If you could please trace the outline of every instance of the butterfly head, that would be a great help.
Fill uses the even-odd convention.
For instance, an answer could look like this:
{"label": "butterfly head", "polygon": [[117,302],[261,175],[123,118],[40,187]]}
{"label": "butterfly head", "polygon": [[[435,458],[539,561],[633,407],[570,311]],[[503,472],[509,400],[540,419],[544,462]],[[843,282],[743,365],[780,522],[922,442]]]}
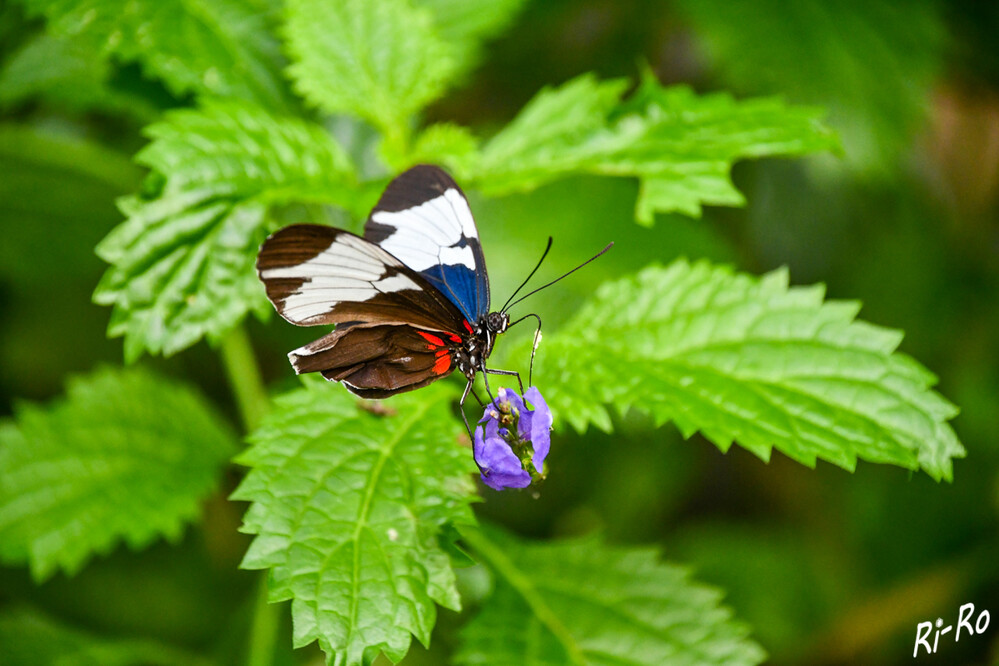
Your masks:
{"label": "butterfly head", "polygon": [[485,317],[485,325],[489,332],[495,335],[506,331],[509,325],[510,319],[508,314],[504,311],[492,312]]}

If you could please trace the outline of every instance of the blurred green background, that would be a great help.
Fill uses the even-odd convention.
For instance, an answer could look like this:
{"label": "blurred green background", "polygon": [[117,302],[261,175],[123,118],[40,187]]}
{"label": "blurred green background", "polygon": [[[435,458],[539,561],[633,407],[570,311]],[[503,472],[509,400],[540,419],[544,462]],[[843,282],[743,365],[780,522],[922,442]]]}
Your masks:
{"label": "blurred green background", "polygon": [[[698,436],[684,442],[671,425],[655,430],[637,412],[622,416],[614,435],[555,432],[548,479],[539,495],[490,492],[478,512],[529,536],[558,536],[601,530],[618,543],[660,545],[669,559],[694,567],[697,578],[725,588],[727,600],[778,664],[909,664],[917,623],[941,617],[952,623],[966,601],[993,613],[985,635],[942,642],[934,663],[999,664],[999,290],[999,2],[859,2],[535,0],[502,36],[487,46],[481,68],[430,110],[427,121],[454,120],[487,133],[505,123],[539,89],[586,71],[633,78],[646,61],[664,83],[688,83],[701,92],[727,89],[739,96],[778,95],[794,103],[822,106],[843,140],[843,156],[739,163],[733,177],[749,201],[745,209],[707,209],[702,220],[659,215],[653,228],[639,227],[631,218],[638,184],[624,179],[567,179],[525,195],[489,200],[470,192],[497,297],[509,293],[532,266],[550,233],[556,242],[542,274],[556,276],[613,239],[615,250],[588,269],[529,301],[553,331],[602,281],[681,256],[712,259],[758,274],[786,264],[795,284],[826,283],[830,297],[862,300],[864,320],[906,331],[902,348],[940,376],[939,390],[963,409],[954,425],[969,454],[955,465],[954,484],[937,484],[924,475],[861,462],[854,475],[822,462],[812,471],[775,454],[768,465],[735,446],[726,456]],[[138,188],[143,174],[130,157],[144,142],[140,128],[167,108],[188,105],[129,65],[114,65],[103,84],[95,66],[66,53],[64,59],[30,59],[45,26],[26,18],[19,3],[0,0],[0,412],[7,416],[16,400],[45,400],[61,394],[66,375],[121,362],[121,341],[104,338],[109,311],[90,302],[103,267],[92,248],[121,219],[113,200]],[[0,614],[29,606],[64,624],[99,635],[159,639],[227,663],[245,639],[258,577],[235,569],[249,540],[236,532],[245,505],[225,501],[241,473],[234,468],[196,526],[176,545],[160,544],[138,554],[119,548],[70,579],[61,574],[36,587],[24,569],[0,569]],[[195,383],[238,423],[221,363],[203,342],[175,357],[141,361]],[[247,325],[270,385],[295,385],[284,352],[315,336],[275,320]],[[406,663],[441,663],[460,617],[443,611],[431,653],[415,647]],[[293,653],[284,639],[282,664],[321,659],[315,647]]]}

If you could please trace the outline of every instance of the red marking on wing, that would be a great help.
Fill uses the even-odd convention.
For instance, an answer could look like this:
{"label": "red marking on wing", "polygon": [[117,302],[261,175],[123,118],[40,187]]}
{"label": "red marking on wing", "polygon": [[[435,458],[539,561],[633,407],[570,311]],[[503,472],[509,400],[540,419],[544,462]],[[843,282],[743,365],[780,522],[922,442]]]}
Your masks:
{"label": "red marking on wing", "polygon": [[451,368],[451,359],[449,355],[444,355],[438,357],[434,364],[432,371],[439,376],[445,374]]}
{"label": "red marking on wing", "polygon": [[450,353],[448,349],[441,349],[437,351],[435,355],[439,358]]}
{"label": "red marking on wing", "polygon": [[440,338],[424,331],[418,331],[416,332],[428,342],[438,347],[444,346],[444,341]]}
{"label": "red marking on wing", "polygon": [[474,330],[470,323],[466,320],[463,323],[465,327],[469,333],[474,335]]}
{"label": "red marking on wing", "polygon": [[462,340],[460,336],[455,334],[449,334],[449,339],[453,342],[457,344],[460,344]]}

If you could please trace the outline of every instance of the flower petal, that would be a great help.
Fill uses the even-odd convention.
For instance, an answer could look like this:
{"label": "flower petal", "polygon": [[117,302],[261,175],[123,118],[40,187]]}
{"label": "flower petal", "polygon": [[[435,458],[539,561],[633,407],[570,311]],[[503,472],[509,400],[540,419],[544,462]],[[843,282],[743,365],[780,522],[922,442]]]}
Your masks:
{"label": "flower petal", "polygon": [[499,414],[495,405],[491,403],[485,406],[482,418],[477,422],[480,424],[485,423],[493,419],[499,419]]}
{"label": "flower petal", "polygon": [[477,427],[474,436],[473,456],[480,469],[483,482],[495,490],[502,490],[508,488],[522,488],[530,485],[531,477],[507,443],[499,434],[499,429],[495,421],[490,421],[485,428]]}
{"label": "flower petal", "polygon": [[546,402],[537,388],[532,386],[525,392],[524,396],[534,407],[529,423],[529,430],[525,435],[522,431],[521,435],[531,441],[534,449],[534,454],[532,461],[539,473],[542,469],[543,463],[550,449],[550,432],[553,421],[553,416]]}

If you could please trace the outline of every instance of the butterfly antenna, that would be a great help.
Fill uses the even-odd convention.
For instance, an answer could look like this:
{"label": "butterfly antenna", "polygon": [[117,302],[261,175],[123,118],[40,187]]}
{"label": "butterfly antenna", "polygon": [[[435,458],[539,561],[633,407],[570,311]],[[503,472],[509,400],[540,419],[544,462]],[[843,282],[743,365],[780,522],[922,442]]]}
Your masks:
{"label": "butterfly antenna", "polygon": [[[588,264],[595,260],[607,252],[615,244],[611,242],[598,253],[589,259],[552,281],[524,295],[512,303],[507,302],[510,308],[528,297],[556,283]],[[505,312],[507,308],[506,304],[503,309]]]}
{"label": "butterfly antenna", "polygon": [[541,266],[549,251],[552,245],[553,240],[551,236],[549,236],[546,248],[534,269],[529,274],[525,280],[521,284],[513,293],[501,309],[500,312],[505,312],[510,302],[529,281]]}

